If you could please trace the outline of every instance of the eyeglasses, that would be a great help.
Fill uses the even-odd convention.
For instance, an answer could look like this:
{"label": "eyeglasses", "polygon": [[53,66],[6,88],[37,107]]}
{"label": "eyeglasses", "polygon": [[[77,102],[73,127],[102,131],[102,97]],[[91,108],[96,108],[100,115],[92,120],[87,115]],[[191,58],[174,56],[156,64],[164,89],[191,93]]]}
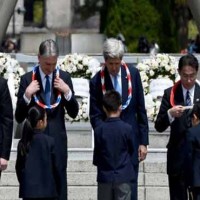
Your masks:
{"label": "eyeglasses", "polygon": [[181,74],[181,77],[185,80],[195,80],[197,76],[197,73],[193,74],[189,74],[191,75],[185,74]]}

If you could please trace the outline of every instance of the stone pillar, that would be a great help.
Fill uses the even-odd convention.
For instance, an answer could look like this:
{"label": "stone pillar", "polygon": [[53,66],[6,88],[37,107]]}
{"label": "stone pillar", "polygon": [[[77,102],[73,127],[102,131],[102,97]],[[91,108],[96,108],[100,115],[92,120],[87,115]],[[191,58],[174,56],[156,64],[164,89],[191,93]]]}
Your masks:
{"label": "stone pillar", "polygon": [[1,21],[0,26],[0,44],[1,44],[7,29],[9,23],[12,15],[14,11],[17,1],[18,0],[0,0],[0,17]]}
{"label": "stone pillar", "polygon": [[59,29],[68,28],[71,26],[72,12],[71,0],[50,0],[46,1],[46,24],[47,28],[52,29]]}
{"label": "stone pillar", "polygon": [[188,4],[192,13],[193,16],[198,28],[200,34],[200,1],[198,0],[188,0]]}

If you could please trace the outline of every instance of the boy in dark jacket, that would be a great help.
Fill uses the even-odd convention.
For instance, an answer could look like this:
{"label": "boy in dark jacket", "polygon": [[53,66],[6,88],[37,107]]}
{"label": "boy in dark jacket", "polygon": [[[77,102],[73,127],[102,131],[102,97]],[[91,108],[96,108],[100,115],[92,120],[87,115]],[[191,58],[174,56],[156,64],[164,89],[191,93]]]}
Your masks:
{"label": "boy in dark jacket", "polygon": [[131,198],[131,183],[136,177],[132,161],[132,157],[134,149],[134,143],[132,135],[132,127],[128,124],[124,122],[120,119],[121,107],[121,98],[119,93],[113,90],[106,93],[103,98],[103,106],[105,113],[106,111],[107,119],[102,124],[95,128],[94,133],[95,142],[94,147],[94,151],[93,164],[97,166],[98,197],[98,200],[115,200],[119,199],[130,200]]}

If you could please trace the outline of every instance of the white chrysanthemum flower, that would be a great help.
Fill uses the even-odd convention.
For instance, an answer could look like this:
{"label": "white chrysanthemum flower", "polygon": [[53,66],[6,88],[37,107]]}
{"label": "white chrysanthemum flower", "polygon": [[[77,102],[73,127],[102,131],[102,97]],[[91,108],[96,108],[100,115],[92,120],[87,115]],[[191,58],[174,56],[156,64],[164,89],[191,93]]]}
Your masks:
{"label": "white chrysanthemum flower", "polygon": [[9,87],[12,100],[13,104],[13,108],[15,109],[16,99],[16,95],[18,92],[19,84],[20,80],[20,76],[24,74],[25,72],[23,68],[19,65],[18,61],[10,57],[12,56],[9,55],[4,53],[0,53],[0,72],[2,76],[6,79],[8,79],[8,87]]}
{"label": "white chrysanthemum flower", "polygon": [[154,76],[154,74],[155,74],[153,70],[150,70],[149,74],[151,75],[149,76]]}

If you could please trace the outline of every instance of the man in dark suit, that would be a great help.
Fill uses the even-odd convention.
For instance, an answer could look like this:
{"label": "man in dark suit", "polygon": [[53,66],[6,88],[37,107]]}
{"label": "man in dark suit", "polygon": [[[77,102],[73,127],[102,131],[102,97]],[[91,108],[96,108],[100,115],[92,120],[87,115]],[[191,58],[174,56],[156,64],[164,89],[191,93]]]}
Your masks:
{"label": "man in dark suit", "polygon": [[105,66],[103,66],[101,71],[96,74],[90,81],[90,118],[93,129],[100,125],[104,121],[106,117],[105,113],[103,110],[102,102],[103,96],[106,91],[114,89],[118,91],[121,95],[122,99],[122,108],[121,119],[131,125],[133,130],[132,135],[134,139],[135,143],[133,157],[133,161],[135,170],[137,174],[133,183],[132,190],[132,199],[137,200],[137,181],[139,161],[141,161],[145,159],[147,153],[148,137],[148,122],[145,108],[144,99],[143,89],[139,72],[135,67],[131,66],[127,66],[122,60],[124,52],[124,47],[121,41],[111,38],[105,41],[103,48],[103,54],[105,61]]}
{"label": "man in dark suit", "polygon": [[1,176],[1,171],[5,170],[7,167],[8,162],[10,155],[11,145],[12,141],[13,125],[13,113],[12,102],[7,83],[7,81],[1,77],[0,78],[0,178]]}
{"label": "man in dark suit", "polygon": [[160,132],[165,131],[170,126],[170,136],[169,141],[167,145],[167,169],[169,184],[170,196],[170,200],[187,200],[187,189],[185,176],[184,165],[185,156],[186,152],[185,137],[186,130],[191,127],[190,112],[185,106],[191,106],[200,100],[200,86],[196,82],[197,75],[198,69],[198,61],[196,57],[190,54],[181,57],[179,61],[178,67],[178,71],[180,76],[180,80],[172,87],[165,90],[162,100],[161,105],[155,124],[155,129]]}
{"label": "man in dark suit", "polygon": [[63,200],[67,199],[66,166],[67,168],[67,137],[66,132],[64,114],[65,116],[65,108],[70,117],[75,118],[78,113],[78,104],[75,98],[71,78],[69,74],[61,70],[56,66],[58,55],[58,48],[55,41],[49,39],[41,43],[39,49],[39,54],[38,56],[39,64],[34,67],[33,71],[27,73],[21,77],[20,86],[18,94],[17,106],[15,116],[18,123],[21,123],[27,117],[27,113],[30,107],[37,104],[47,109],[47,126],[45,130],[46,134],[53,137],[55,141],[55,152],[57,156],[56,164],[59,169],[59,174],[61,182],[60,185],[60,193],[59,200]]}
{"label": "man in dark suit", "polygon": [[192,119],[192,124],[193,126],[187,130],[186,135],[187,155],[186,162],[187,178],[187,182],[189,187],[190,195],[190,199],[193,200],[199,200],[200,198],[200,103],[198,103],[194,105],[191,115]]}

